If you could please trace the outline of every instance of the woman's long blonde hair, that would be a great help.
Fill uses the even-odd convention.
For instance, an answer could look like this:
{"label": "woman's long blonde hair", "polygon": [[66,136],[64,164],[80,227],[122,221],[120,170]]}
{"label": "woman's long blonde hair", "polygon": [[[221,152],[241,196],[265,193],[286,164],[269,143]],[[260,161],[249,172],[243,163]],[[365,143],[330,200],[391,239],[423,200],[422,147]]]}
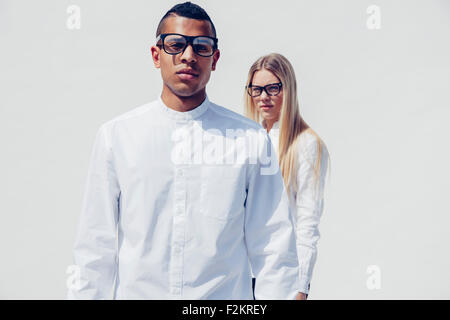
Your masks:
{"label": "woman's long blonde hair", "polygon": [[[318,180],[323,146],[323,142],[317,134],[308,125],[303,119],[300,114],[297,92],[297,84],[295,74],[292,66],[288,60],[280,54],[272,53],[261,57],[252,65],[249,71],[246,86],[251,84],[255,72],[260,70],[265,69],[273,73],[282,82],[283,98],[279,121],[280,132],[278,144],[278,156],[279,164],[286,188],[289,195],[291,190],[295,192],[298,188],[297,181],[298,152],[296,147],[301,134],[307,131],[315,136],[318,144],[318,156],[314,168],[316,186]],[[252,97],[245,92],[245,115],[256,122],[260,123],[260,113],[257,107],[254,105]]]}

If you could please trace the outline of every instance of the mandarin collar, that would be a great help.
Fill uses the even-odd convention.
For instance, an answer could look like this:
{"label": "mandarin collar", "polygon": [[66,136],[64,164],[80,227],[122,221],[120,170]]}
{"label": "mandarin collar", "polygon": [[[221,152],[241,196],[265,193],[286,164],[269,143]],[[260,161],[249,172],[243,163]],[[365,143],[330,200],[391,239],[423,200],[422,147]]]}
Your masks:
{"label": "mandarin collar", "polygon": [[160,109],[165,115],[174,120],[181,121],[187,121],[195,119],[199,117],[208,109],[210,102],[207,95],[203,102],[198,106],[191,110],[183,112],[174,110],[175,109],[170,108],[165,104],[160,95],[158,98],[158,105]]}

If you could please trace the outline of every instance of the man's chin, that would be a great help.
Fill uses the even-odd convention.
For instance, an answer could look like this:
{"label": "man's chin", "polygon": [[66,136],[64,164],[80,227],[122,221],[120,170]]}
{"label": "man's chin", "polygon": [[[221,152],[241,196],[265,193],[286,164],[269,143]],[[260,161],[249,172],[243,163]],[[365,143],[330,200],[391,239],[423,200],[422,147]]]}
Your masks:
{"label": "man's chin", "polygon": [[181,98],[188,98],[200,93],[202,90],[195,87],[196,88],[189,87],[185,86],[187,87],[178,87],[174,90],[171,91],[176,95]]}

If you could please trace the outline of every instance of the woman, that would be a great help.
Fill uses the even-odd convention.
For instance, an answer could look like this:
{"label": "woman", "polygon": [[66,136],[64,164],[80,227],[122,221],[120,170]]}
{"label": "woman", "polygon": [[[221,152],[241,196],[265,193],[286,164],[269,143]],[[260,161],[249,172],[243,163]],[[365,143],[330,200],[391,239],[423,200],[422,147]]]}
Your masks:
{"label": "woman", "polygon": [[320,236],[318,225],[323,209],[323,195],[325,179],[328,165],[328,152],[326,146],[320,138],[307,124],[300,115],[297,94],[297,86],[294,71],[288,60],[280,54],[272,53],[258,59],[250,68],[246,87],[245,100],[245,112],[246,116],[263,125],[268,132],[277,154],[281,171],[289,197],[291,209],[294,217],[296,233],[297,250],[300,270],[300,293],[296,299],[306,299],[309,292],[309,285],[317,254],[317,243]]}

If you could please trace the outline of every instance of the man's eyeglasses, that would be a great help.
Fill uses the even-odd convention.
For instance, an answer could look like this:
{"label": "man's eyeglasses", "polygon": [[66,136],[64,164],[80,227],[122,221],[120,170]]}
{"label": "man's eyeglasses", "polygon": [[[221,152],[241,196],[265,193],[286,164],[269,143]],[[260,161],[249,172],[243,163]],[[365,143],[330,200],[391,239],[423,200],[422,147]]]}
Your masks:
{"label": "man's eyeglasses", "polygon": [[280,83],[275,83],[269,84],[265,86],[255,86],[250,83],[246,88],[247,88],[247,93],[252,97],[256,97],[261,95],[264,89],[265,93],[270,96],[275,96],[279,94],[281,90],[282,86],[282,85],[281,81]]}
{"label": "man's eyeglasses", "polygon": [[[213,55],[217,48],[218,39],[213,37],[205,36],[186,36],[181,34],[171,33],[161,34],[156,38],[157,46],[162,47],[167,54],[174,55],[178,54],[184,51],[190,43],[194,52],[198,55],[205,57],[209,57]],[[161,40],[161,43],[157,43]]]}

